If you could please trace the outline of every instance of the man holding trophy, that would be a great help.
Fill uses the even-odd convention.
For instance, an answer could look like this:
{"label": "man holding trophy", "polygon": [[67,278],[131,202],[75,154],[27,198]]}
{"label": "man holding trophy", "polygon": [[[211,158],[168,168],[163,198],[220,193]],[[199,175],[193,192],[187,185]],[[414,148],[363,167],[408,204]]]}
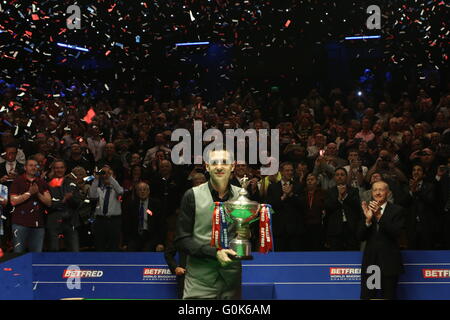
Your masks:
{"label": "man holding trophy", "polygon": [[[241,299],[242,259],[251,259],[250,252],[250,232],[248,227],[251,222],[256,221],[260,206],[257,202],[251,201],[245,197],[246,193],[245,188],[240,188],[230,184],[230,176],[235,167],[232,154],[226,150],[211,150],[206,161],[206,168],[210,175],[210,181],[190,189],[185,194],[181,202],[181,213],[178,217],[175,244],[179,250],[188,254],[183,299]],[[271,248],[266,244],[271,242],[271,237],[269,225],[270,219],[270,210],[266,206],[261,217],[265,217],[263,233],[268,236],[263,241],[265,248]]]}

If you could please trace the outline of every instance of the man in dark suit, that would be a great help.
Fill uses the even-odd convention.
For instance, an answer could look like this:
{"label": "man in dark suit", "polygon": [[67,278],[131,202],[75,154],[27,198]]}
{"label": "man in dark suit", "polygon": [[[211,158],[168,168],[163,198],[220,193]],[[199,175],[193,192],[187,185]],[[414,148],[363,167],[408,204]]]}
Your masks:
{"label": "man in dark suit", "polygon": [[435,184],[437,191],[439,216],[438,220],[440,225],[440,231],[442,239],[442,246],[444,250],[450,250],[450,157],[449,157],[446,165],[439,166],[435,180]]}
{"label": "man in dark suit", "polygon": [[274,245],[275,251],[300,251],[300,238],[303,232],[303,228],[301,223],[300,204],[300,198],[301,188],[299,183],[293,179],[294,175],[294,165],[288,162],[280,164],[281,181],[273,183],[269,186],[268,193],[268,203],[271,204],[275,212],[272,218]]}
{"label": "man in dark suit", "polygon": [[362,216],[359,194],[358,189],[351,187],[347,185],[348,178],[348,174],[345,168],[337,168],[335,171],[335,178],[336,186],[327,190],[325,201],[325,225],[327,240],[330,250],[334,251],[353,250],[359,250],[359,243],[356,238],[356,233],[358,224]]}
{"label": "man in dark suit", "polygon": [[[372,184],[372,196],[373,200],[368,203],[363,200],[362,207],[365,216],[360,222],[358,229],[358,239],[362,241],[366,241],[366,246],[363,255],[361,274],[361,299],[370,299],[377,298],[378,289],[381,289],[381,298],[386,299],[395,299],[399,275],[404,271],[398,240],[401,232],[404,227],[404,217],[403,208],[387,201],[390,192],[388,184],[383,181],[379,181]],[[369,266],[375,266],[379,267],[380,277],[379,283],[382,284],[377,288],[369,288],[368,280],[370,275],[367,272]]]}
{"label": "man in dark suit", "polygon": [[424,180],[425,176],[424,169],[422,165],[417,164],[413,166],[412,173],[412,178],[410,181],[409,193],[411,197],[409,203],[408,217],[406,227],[408,238],[408,248],[414,250],[429,250],[434,249],[434,239],[436,229],[437,231],[436,198],[436,194],[434,184]]}
{"label": "man in dark suit", "polygon": [[163,226],[164,220],[162,215],[160,202],[156,199],[150,197],[150,189],[147,183],[142,182],[137,184],[136,189],[137,198],[124,205],[127,207],[122,210],[123,214],[123,228],[124,242],[127,246],[127,251],[155,251],[160,252],[164,250],[164,236],[163,231],[166,228]]}

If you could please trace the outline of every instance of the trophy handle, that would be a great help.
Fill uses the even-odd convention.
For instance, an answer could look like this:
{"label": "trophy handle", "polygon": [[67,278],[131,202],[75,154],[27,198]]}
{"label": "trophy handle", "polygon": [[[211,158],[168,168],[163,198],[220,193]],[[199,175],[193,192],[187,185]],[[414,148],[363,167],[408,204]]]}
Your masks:
{"label": "trophy handle", "polygon": [[261,204],[258,204],[257,210],[255,212],[255,214],[254,214],[245,220],[244,219],[243,224],[250,224],[259,219],[259,215],[261,206]]}

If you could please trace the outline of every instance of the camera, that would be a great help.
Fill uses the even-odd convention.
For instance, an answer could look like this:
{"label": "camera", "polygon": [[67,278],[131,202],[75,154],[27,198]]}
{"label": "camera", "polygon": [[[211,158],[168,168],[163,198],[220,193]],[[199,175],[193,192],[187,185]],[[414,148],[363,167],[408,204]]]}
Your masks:
{"label": "camera", "polygon": [[101,170],[97,172],[97,175],[103,176],[107,173],[102,169]]}

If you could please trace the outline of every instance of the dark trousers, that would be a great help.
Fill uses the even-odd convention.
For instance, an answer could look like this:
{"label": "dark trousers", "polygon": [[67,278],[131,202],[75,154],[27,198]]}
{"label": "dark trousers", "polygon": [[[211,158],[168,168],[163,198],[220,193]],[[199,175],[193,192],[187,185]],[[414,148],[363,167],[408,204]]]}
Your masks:
{"label": "dark trousers", "polygon": [[148,232],[149,231],[144,231],[140,234],[137,234],[130,239],[128,243],[127,251],[136,252],[151,251],[155,251],[157,243],[151,238]]}
{"label": "dark trousers", "polygon": [[337,235],[332,235],[328,236],[328,240],[330,247],[330,251],[345,251],[349,250],[351,251],[355,250],[359,250],[359,243],[356,238],[355,232],[350,229],[347,223],[343,223],[343,229],[341,233]]}
{"label": "dark trousers", "polygon": [[177,295],[178,299],[182,299],[183,298],[184,286],[184,281],[185,277],[183,274],[182,276],[178,276],[176,277],[177,285]]}
{"label": "dark trousers", "polygon": [[72,252],[79,252],[79,241],[78,232],[76,228],[69,222],[63,220],[55,215],[55,216],[50,215],[48,216],[46,232],[48,243],[48,251],[60,251],[60,235],[63,235],[64,242],[67,251]]}
{"label": "dark trousers", "polygon": [[321,224],[306,224],[305,227],[305,231],[302,237],[301,246],[301,250],[304,251],[319,251],[323,250],[323,229]]}
{"label": "dark trousers", "polygon": [[300,242],[301,242],[298,235],[290,235],[285,233],[283,234],[273,235],[273,245],[274,251],[280,252],[287,251],[300,251]]}
{"label": "dark trousers", "polygon": [[408,238],[408,249],[413,250],[430,250],[434,249],[434,245],[433,236],[432,232],[426,230],[420,223],[415,226],[414,230],[410,231]]}
{"label": "dark trousers", "polygon": [[446,211],[443,217],[442,229],[443,241],[443,249],[446,250],[450,250],[450,211]]}
{"label": "dark trousers", "polygon": [[121,235],[121,216],[103,217],[105,216],[96,216],[95,221],[93,226],[94,238],[95,247],[97,251],[119,251]]}
{"label": "dark trousers", "polygon": [[381,273],[380,285],[381,283],[381,289],[369,289],[367,285],[367,280],[371,274],[366,274],[364,270],[362,270],[361,283],[361,299],[365,300],[376,299],[395,300],[397,297],[398,275],[390,276],[385,276]]}

